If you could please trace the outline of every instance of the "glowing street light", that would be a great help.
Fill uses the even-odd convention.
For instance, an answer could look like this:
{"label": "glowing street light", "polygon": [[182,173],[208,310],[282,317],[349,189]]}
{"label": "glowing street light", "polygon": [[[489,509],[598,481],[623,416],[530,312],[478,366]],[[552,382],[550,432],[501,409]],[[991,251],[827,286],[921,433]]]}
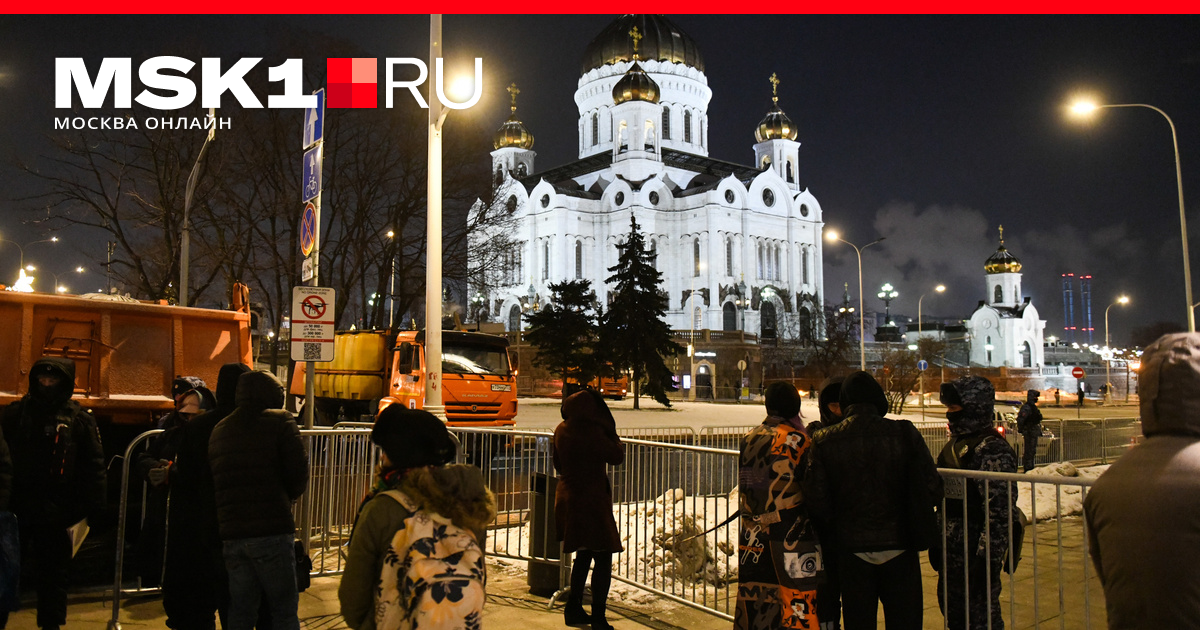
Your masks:
{"label": "glowing street light", "polygon": [[[1130,300],[1128,296],[1123,295],[1105,308],[1105,345],[1106,349],[1110,349],[1109,324],[1109,310],[1115,305],[1119,304],[1123,305],[1128,304]],[[1106,403],[1110,403],[1112,390],[1111,377],[1111,352],[1105,362],[1106,366],[1106,378],[1105,397]]]}
{"label": "glowing street light", "polygon": [[1098,104],[1093,101],[1082,99],[1069,106],[1070,112],[1077,118],[1088,117],[1100,109],[1113,108],[1127,108],[1136,107],[1150,109],[1163,116],[1170,127],[1174,151],[1178,201],[1181,232],[1186,305],[1188,305],[1187,312],[1188,332],[1196,332],[1188,243],[1188,234],[1187,230],[1181,172],[1180,159],[1176,130],[1172,120],[1164,111],[1154,106],[1146,104]]}
{"label": "glowing street light", "polygon": [[825,231],[825,239],[831,242],[838,241],[851,246],[856,252],[858,264],[859,298],[860,340],[860,370],[866,371],[865,352],[865,329],[863,295],[862,263],[861,252],[868,247],[886,239],[886,237],[882,237],[859,247],[839,237],[838,233],[832,229]]}
{"label": "glowing street light", "polygon": [[[923,320],[922,305],[924,293],[919,297],[918,304],[918,331],[917,344],[919,345],[922,338],[922,324]],[[924,370],[919,373],[921,401],[922,419],[924,419],[925,407],[924,384]],[[947,287],[939,283],[933,290],[938,293],[943,293]],[[943,357],[942,365],[943,375],[945,367],[944,364],[945,362]]]}

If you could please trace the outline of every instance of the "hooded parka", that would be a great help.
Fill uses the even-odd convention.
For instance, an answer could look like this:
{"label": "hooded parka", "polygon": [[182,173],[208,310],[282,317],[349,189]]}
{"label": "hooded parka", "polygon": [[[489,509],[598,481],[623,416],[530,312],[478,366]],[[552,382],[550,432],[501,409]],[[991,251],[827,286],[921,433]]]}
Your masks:
{"label": "hooded parka", "polygon": [[563,541],[565,551],[570,552],[583,548],[593,551],[621,552],[623,548],[614,518],[612,493],[605,465],[622,465],[626,451],[616,432],[615,421],[606,407],[589,391],[579,391],[564,400],[561,410],[563,421],[555,429],[553,440],[553,459],[559,478],[556,494],[555,511],[558,539]]}
{"label": "hooded parka", "polygon": [[1144,351],[1139,378],[1140,409],[1145,440],[1120,458],[1098,479],[1084,501],[1089,546],[1096,571],[1104,589],[1109,629],[1146,629],[1195,627],[1200,617],[1200,529],[1200,447],[1200,333],[1181,333],[1163,336]]}

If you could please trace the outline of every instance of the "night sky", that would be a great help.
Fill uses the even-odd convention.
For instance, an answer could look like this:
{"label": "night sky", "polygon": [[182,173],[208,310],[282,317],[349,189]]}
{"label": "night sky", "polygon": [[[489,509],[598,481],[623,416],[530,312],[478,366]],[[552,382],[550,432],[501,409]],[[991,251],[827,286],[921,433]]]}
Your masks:
{"label": "night sky", "polygon": [[[984,296],[983,263],[997,247],[997,225],[1004,224],[1006,246],[1024,262],[1024,290],[1047,322],[1046,335],[1062,335],[1061,273],[1091,274],[1096,342],[1103,342],[1103,309],[1121,293],[1131,296],[1131,307],[1111,310],[1113,343],[1124,344],[1133,328],[1161,321],[1185,324],[1178,204],[1170,131],[1163,117],[1147,109],[1106,110],[1090,125],[1071,121],[1064,110],[1072,95],[1088,92],[1104,103],[1152,103],[1172,116],[1178,128],[1185,198],[1194,209],[1200,185],[1200,17],[981,17],[669,16],[700,45],[713,97],[709,107],[711,156],[744,164],[753,162],[753,129],[769,107],[771,72],[781,79],[779,104],[799,128],[801,181],[821,202],[827,225],[859,245],[886,235],[887,240],[864,253],[866,294],[872,295],[885,280],[901,293],[891,312],[916,316],[917,297],[940,282],[948,286],[946,295],[925,298],[926,318],[966,318]],[[370,57],[428,56],[428,16],[136,17],[0,17],[0,176],[6,188],[0,213],[0,237],[28,243],[46,234],[23,223],[38,216],[19,198],[39,191],[12,164],[47,153],[45,135],[52,132],[54,57],[135,57],[160,55],[243,57],[273,54],[271,34],[286,30],[351,41]],[[519,115],[536,138],[537,172],[575,159],[577,110],[573,101],[583,49],[613,16],[445,16],[444,33],[450,65],[483,57],[486,96],[471,112],[493,130],[508,115],[506,85],[515,81],[521,89]],[[839,302],[843,281],[856,293],[856,264],[852,249],[838,243],[825,248],[825,298]],[[103,234],[64,233],[82,252],[58,255],[64,265],[95,265],[103,250]],[[0,242],[0,266],[6,279],[16,264],[15,248]],[[1200,216],[1189,212],[1191,234],[1200,234]],[[868,298],[868,310],[883,307],[879,300]]]}

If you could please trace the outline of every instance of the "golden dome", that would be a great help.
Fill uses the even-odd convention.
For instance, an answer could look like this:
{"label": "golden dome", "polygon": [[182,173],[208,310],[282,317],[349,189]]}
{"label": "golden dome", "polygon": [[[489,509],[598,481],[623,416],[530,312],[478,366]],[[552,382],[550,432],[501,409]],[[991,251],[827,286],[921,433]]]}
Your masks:
{"label": "golden dome", "polygon": [[666,18],[660,15],[624,15],[611,22],[588,46],[583,57],[581,75],[602,66],[632,60],[632,53],[628,33],[632,28],[638,28],[645,38],[641,45],[640,58],[683,64],[704,72],[704,62],[695,41]]}
{"label": "golden dome", "polygon": [[617,105],[630,101],[644,101],[652,103],[659,103],[660,91],[658,84],[644,72],[638,62],[634,61],[631,67],[615,85],[612,91],[613,100]]}
{"label": "golden dome", "polygon": [[1004,245],[1003,236],[1003,227],[1000,225],[1000,245],[998,249],[985,263],[985,270],[986,274],[1016,273],[1020,272],[1022,265],[1019,259],[1009,252]]}
{"label": "golden dome", "polygon": [[531,149],[534,144],[534,137],[516,116],[516,97],[520,91],[513,82],[507,89],[512,97],[511,112],[510,117],[501,125],[494,135],[493,145],[495,149],[510,147],[525,149]]}
{"label": "golden dome", "polygon": [[779,82],[774,72],[769,79],[773,87],[772,108],[759,123],[755,131],[755,137],[758,142],[778,139],[795,140],[798,134],[797,130],[794,124],[778,105],[777,87]]}

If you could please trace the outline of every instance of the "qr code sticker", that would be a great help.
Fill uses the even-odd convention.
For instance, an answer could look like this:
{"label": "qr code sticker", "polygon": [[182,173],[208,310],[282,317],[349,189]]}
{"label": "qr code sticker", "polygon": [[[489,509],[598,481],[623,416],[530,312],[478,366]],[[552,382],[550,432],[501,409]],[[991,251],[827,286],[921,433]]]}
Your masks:
{"label": "qr code sticker", "polygon": [[318,361],[321,357],[321,343],[303,343],[303,350],[304,360],[309,361]]}

